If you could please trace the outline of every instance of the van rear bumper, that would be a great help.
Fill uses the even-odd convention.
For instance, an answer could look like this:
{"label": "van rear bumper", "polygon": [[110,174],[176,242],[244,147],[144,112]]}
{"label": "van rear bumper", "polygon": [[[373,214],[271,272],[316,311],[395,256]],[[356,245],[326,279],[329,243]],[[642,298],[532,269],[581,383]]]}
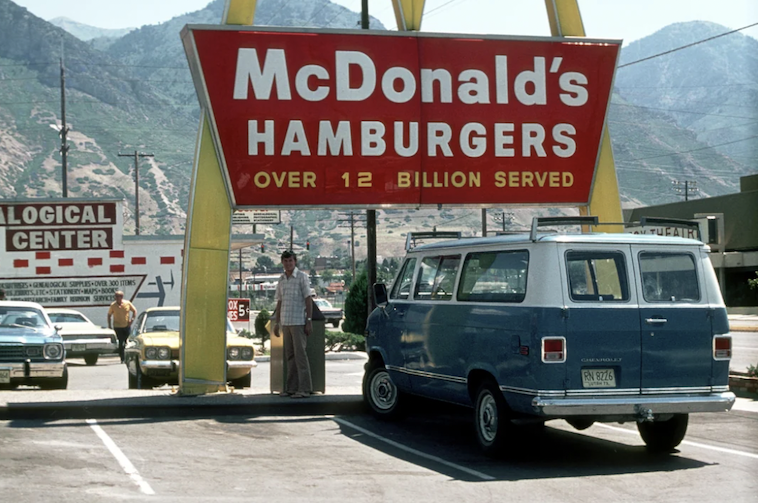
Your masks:
{"label": "van rear bumper", "polygon": [[634,415],[641,416],[649,413],[656,414],[711,412],[723,412],[731,409],[735,401],[735,395],[731,391],[704,395],[644,396],[607,397],[597,398],[567,398],[535,397],[531,403],[536,412],[541,415],[561,417],[572,416]]}

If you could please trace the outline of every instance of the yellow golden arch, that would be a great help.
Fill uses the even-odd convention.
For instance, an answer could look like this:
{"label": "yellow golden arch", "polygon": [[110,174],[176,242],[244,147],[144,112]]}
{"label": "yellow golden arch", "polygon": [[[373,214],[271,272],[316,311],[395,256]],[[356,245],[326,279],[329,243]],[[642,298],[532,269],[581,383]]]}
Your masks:
{"label": "yellow golden arch", "polygon": [[[205,112],[200,119],[191,184],[185,239],[182,285],[181,362],[179,389],[180,395],[196,395],[226,390],[226,353],[225,332],[232,208]],[[584,214],[598,215],[603,222],[623,222],[615,168],[607,126],[604,131],[593,188],[588,205],[579,209]],[[577,0],[545,0],[552,36],[585,36]],[[420,29],[425,0],[392,0],[399,31],[416,31]],[[252,26],[257,0],[227,0],[221,24]],[[614,231],[622,231],[619,225]]]}

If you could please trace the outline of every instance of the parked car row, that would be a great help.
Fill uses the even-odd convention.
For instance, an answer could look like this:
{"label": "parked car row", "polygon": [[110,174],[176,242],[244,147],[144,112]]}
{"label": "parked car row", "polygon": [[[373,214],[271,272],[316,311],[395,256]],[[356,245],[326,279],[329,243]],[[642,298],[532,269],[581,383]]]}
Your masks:
{"label": "parked car row", "polygon": [[[36,302],[0,301],[0,388],[15,388],[21,385],[38,386],[43,389],[66,389],[68,382],[67,357],[82,357],[88,365],[95,365],[100,355],[117,353],[118,345],[114,331],[96,325],[80,312],[69,309],[46,309]],[[125,351],[125,363],[128,370],[128,385],[130,389],[145,389],[164,384],[178,384],[180,364],[179,307],[163,307],[149,309],[139,315],[133,324]],[[227,319],[226,335],[227,353],[227,379],[236,388],[251,387],[252,368],[257,365],[254,359],[254,349],[252,340],[238,336]]]}

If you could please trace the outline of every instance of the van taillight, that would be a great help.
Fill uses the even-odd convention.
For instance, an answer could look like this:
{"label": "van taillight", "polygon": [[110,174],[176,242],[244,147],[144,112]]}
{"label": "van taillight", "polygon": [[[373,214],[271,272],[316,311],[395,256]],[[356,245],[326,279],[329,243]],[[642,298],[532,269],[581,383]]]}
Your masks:
{"label": "van taillight", "polygon": [[542,339],[542,361],[545,363],[562,363],[566,361],[566,341],[564,337],[548,337]]}
{"label": "van taillight", "polygon": [[725,335],[723,336],[718,336],[714,337],[713,350],[713,358],[716,360],[726,360],[731,359],[732,353],[732,340],[731,336]]}

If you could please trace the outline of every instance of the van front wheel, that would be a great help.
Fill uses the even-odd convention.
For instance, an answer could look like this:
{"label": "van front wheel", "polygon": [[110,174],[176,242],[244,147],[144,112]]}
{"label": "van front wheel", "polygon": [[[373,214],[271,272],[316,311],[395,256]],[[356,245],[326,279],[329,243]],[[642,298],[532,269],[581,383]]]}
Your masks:
{"label": "van front wheel", "polygon": [[479,388],[476,398],[475,415],[475,425],[478,443],[486,455],[495,456],[500,454],[505,443],[510,424],[510,417],[509,410],[502,393],[493,381],[485,381]]}
{"label": "van front wheel", "polygon": [[638,430],[649,451],[654,452],[670,452],[681,443],[686,433],[688,422],[688,414],[675,414],[671,419],[664,421],[644,422],[638,423]]}
{"label": "van front wheel", "polygon": [[405,410],[404,403],[404,396],[393,382],[389,373],[384,366],[372,365],[367,371],[364,377],[363,386],[363,392],[364,400],[368,406],[372,414],[377,417],[386,420],[395,420],[401,418],[404,414]]}

